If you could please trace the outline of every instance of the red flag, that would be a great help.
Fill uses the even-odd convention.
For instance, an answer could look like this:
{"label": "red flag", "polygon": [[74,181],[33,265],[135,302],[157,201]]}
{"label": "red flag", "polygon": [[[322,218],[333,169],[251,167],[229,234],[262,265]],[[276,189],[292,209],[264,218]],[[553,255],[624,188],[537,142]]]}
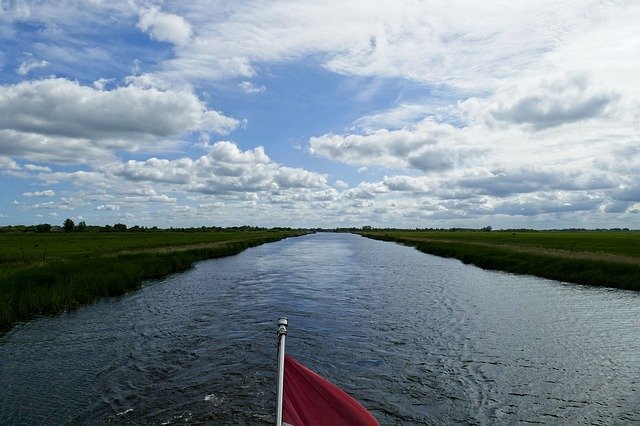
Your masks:
{"label": "red flag", "polygon": [[361,405],[354,399],[329,381],[318,375],[288,355],[286,355],[284,365],[283,422],[293,426],[338,425],[379,425],[376,419]]}

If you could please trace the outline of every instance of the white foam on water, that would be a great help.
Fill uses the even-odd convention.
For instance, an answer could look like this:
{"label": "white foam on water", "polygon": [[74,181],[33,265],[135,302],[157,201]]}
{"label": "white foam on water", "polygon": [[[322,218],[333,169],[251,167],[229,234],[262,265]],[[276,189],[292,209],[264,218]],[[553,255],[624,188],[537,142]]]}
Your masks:
{"label": "white foam on water", "polygon": [[122,412],[117,413],[117,416],[121,416],[131,412],[135,410],[132,408],[130,408]]}
{"label": "white foam on water", "polygon": [[218,397],[214,394],[209,394],[204,397],[204,401],[210,402],[216,406],[219,406],[224,400],[224,398],[222,397]]}

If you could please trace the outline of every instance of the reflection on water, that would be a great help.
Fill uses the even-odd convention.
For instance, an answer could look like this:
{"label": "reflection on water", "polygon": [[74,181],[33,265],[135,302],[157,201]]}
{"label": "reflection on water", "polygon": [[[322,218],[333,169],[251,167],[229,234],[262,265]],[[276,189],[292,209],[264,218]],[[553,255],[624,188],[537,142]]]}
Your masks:
{"label": "reflection on water", "polygon": [[235,257],[201,262],[193,270],[147,285],[135,293],[102,301],[61,316],[40,319],[18,326],[0,338],[0,424],[93,423],[157,423],[266,424],[274,422],[275,388],[276,318],[289,316],[288,352],[359,399],[383,424],[500,423],[533,422],[556,423],[640,423],[640,295],[633,292],[585,287],[488,271],[420,253],[412,248],[343,234],[318,234],[255,247]]}

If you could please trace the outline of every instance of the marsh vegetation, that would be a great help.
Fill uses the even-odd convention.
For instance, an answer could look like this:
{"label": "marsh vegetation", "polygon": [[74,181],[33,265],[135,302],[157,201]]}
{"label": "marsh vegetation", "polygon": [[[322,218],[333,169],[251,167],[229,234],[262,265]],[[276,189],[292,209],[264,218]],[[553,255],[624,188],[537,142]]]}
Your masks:
{"label": "marsh vegetation", "polygon": [[6,329],[16,322],[41,314],[53,314],[91,302],[101,297],[118,295],[139,287],[142,281],[161,277],[190,268],[196,261],[236,254],[249,247],[301,234],[298,230],[240,230],[209,232],[160,230],[148,232],[97,232],[47,233],[13,232],[0,233],[0,329]]}
{"label": "marsh vegetation", "polygon": [[443,257],[451,257],[483,268],[536,276],[574,283],[636,290],[640,290],[640,231],[494,231],[485,230],[455,230],[451,231],[433,230],[367,230],[360,233],[365,237],[396,242],[412,246],[423,252]]}

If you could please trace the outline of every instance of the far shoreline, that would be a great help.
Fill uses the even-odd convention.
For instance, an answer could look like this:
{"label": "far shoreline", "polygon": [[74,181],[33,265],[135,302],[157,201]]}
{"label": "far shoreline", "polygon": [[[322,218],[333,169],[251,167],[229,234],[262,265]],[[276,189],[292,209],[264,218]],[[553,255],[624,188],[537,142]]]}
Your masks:
{"label": "far shoreline", "polygon": [[403,244],[414,247],[422,252],[442,257],[451,258],[489,270],[496,270],[518,274],[532,275],[569,283],[640,291],[640,233],[635,231],[628,232],[586,231],[579,232],[567,231],[529,232],[462,230],[457,232],[445,231],[368,230],[357,233],[364,237]]}

